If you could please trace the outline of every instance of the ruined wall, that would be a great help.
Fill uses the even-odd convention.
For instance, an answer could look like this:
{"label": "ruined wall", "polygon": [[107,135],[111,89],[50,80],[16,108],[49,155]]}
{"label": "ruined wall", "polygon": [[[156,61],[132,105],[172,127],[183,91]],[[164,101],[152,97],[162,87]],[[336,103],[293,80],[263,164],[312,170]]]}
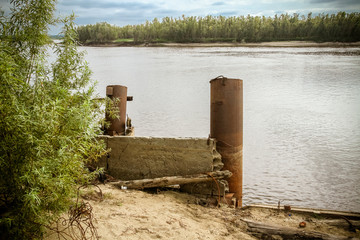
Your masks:
{"label": "ruined wall", "polygon": [[219,170],[223,167],[220,154],[216,152],[215,140],[211,139],[187,138],[162,138],[140,137],[110,136],[100,136],[99,138],[104,140],[107,146],[111,151],[108,156],[103,158],[98,162],[98,166],[105,168],[109,174],[116,178],[123,180],[130,180],[171,176],[196,174],[209,172]]}

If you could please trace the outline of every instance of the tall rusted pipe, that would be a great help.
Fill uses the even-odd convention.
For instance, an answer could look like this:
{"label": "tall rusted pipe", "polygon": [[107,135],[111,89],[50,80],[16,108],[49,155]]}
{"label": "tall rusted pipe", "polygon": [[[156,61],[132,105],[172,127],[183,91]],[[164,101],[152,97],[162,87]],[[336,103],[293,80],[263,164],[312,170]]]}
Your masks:
{"label": "tall rusted pipe", "polygon": [[111,136],[116,135],[125,135],[126,110],[127,100],[127,87],[119,85],[109,85],[106,89],[106,94],[111,100],[115,100],[117,108],[118,108],[119,112],[119,118],[114,118],[106,114],[106,121],[110,121],[110,126],[106,130],[106,134]]}
{"label": "tall rusted pipe", "polygon": [[210,123],[210,137],[217,139],[217,151],[221,154],[224,165],[223,169],[231,171],[234,174],[228,179],[229,187],[229,191],[235,195],[237,207],[242,207],[242,167],[243,131],[243,81],[239,79],[232,79],[221,76],[210,81],[211,89],[211,100]]}

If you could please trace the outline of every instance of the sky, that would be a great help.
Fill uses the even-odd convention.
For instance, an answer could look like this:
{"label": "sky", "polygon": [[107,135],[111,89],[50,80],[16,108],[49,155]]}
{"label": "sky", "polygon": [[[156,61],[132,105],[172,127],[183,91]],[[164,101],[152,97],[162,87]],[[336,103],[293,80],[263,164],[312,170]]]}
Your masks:
{"label": "sky", "polygon": [[[93,24],[97,22],[107,22],[114,25],[123,26],[130,24],[139,24],[143,23],[147,20],[151,21],[155,18],[161,19],[166,16],[177,18],[183,15],[188,16],[202,16],[211,15],[216,16],[220,15],[225,16],[238,16],[242,15],[265,16],[274,16],[275,14],[290,13],[288,14],[298,13],[301,15],[307,15],[310,11],[314,14],[325,13],[335,13],[340,11],[351,12],[360,12],[360,0],[150,0],[62,0],[58,0],[57,11],[57,16],[66,16],[74,12],[77,17],[76,21],[77,25]],[[0,7],[6,8],[9,4],[9,0],[0,0]],[[54,34],[58,34],[59,28],[54,26],[49,33]]]}

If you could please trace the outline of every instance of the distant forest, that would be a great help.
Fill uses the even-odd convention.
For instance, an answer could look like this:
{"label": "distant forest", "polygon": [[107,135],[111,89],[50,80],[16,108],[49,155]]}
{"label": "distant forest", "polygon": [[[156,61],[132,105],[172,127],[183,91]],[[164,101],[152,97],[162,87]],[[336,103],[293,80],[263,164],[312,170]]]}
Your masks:
{"label": "distant forest", "polygon": [[77,30],[80,42],[85,43],[128,42],[136,42],[140,43],[149,42],[153,43],[174,42],[184,43],[191,42],[258,42],[298,40],[303,41],[334,42],[332,41],[349,42],[360,41],[360,13],[350,13],[340,12],[336,14],[321,14],[314,16],[310,12],[307,16],[296,14],[291,15],[287,14],[276,15],[272,17],[249,16],[227,17],[222,16],[188,17],[175,18],[165,17],[160,21],[156,18],[143,24],[137,25],[129,25],[121,27],[104,22],[77,27]]}

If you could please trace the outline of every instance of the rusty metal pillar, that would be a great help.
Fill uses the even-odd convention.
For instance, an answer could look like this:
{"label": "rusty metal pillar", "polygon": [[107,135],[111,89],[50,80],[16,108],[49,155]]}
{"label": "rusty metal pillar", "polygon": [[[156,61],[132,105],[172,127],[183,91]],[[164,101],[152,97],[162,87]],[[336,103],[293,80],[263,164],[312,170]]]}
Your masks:
{"label": "rusty metal pillar", "polygon": [[223,170],[230,170],[233,174],[228,180],[230,193],[234,193],[233,197],[236,198],[236,207],[242,207],[242,167],[243,131],[243,81],[239,79],[232,79],[220,76],[210,81],[211,89],[211,101],[210,124],[210,137],[216,139],[217,151],[221,154],[224,165]]}
{"label": "rusty metal pillar", "polygon": [[115,118],[115,119],[110,117],[109,114],[106,114],[106,121],[110,121],[110,126],[106,130],[106,134],[111,136],[116,135],[125,135],[126,110],[127,102],[127,87],[119,85],[109,85],[106,89],[106,95],[112,100],[116,100],[116,104],[119,110],[119,118]]}

